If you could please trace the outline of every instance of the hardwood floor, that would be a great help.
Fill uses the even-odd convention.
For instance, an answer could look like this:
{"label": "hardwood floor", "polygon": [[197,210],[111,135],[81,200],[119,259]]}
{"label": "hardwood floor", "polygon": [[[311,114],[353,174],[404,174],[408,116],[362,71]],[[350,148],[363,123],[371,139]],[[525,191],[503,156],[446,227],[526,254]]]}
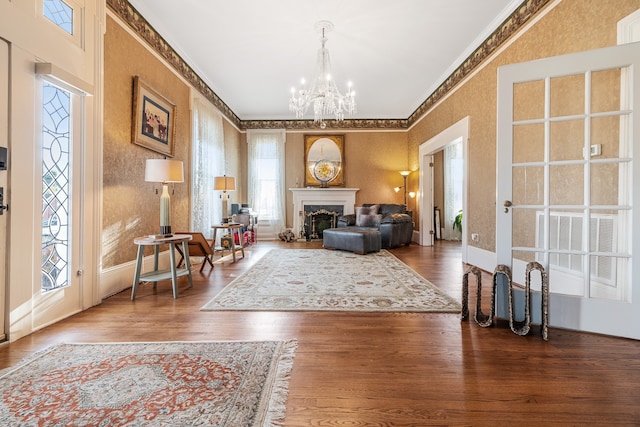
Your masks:
{"label": "hardwood floor", "polygon": [[[490,328],[480,328],[473,321],[461,322],[458,314],[294,312],[202,312],[198,309],[272,247],[320,247],[319,243],[258,242],[238,263],[217,264],[213,271],[207,266],[201,274],[194,268],[194,289],[187,289],[186,280],[181,279],[180,298],[173,300],[169,281],[160,283],[155,294],[150,284],[140,285],[136,301],[130,302],[130,289],[107,299],[102,304],[0,348],[0,368],[11,366],[27,355],[59,342],[242,340],[297,339],[299,343],[290,380],[285,426],[342,426],[510,425],[640,425],[640,342],[551,328],[549,342],[542,341],[537,325],[530,336],[520,337],[512,333],[504,320]],[[441,242],[432,248],[413,245],[390,251],[444,291],[459,299],[464,269],[457,244]],[[483,280],[486,289],[491,280],[488,274]],[[470,279],[472,295],[476,284]]]}

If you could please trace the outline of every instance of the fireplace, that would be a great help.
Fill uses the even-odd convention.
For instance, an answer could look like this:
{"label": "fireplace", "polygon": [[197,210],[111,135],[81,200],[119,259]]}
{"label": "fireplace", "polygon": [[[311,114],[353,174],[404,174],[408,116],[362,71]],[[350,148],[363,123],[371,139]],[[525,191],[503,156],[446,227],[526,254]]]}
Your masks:
{"label": "fireplace", "polygon": [[303,237],[308,241],[322,239],[324,230],[328,228],[336,228],[338,217],[343,214],[343,205],[304,205],[304,214]]}
{"label": "fireplace", "polygon": [[[321,232],[318,232],[318,228],[325,229],[329,225],[334,227],[337,223],[337,216],[345,214],[353,214],[355,211],[355,195],[359,188],[349,188],[335,187],[323,188],[313,187],[311,188],[289,188],[293,195],[293,226],[292,230],[298,239],[306,239],[305,224],[309,230],[309,234],[313,235],[313,220],[315,219],[317,237],[312,237],[315,239],[321,239]],[[316,212],[312,215],[309,215],[310,212]],[[326,210],[327,212],[319,212],[318,211]],[[331,221],[333,217],[334,222]]]}

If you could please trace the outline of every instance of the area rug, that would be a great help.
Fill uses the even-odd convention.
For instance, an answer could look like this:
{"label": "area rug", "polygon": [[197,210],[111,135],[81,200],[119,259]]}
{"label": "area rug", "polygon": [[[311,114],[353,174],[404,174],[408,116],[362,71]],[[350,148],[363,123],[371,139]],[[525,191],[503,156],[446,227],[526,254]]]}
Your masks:
{"label": "area rug", "polygon": [[297,341],[232,342],[202,342],[78,344],[59,344],[26,358],[16,366],[0,371],[0,426],[166,426],[277,426],[283,423],[289,376]]}
{"label": "area rug", "polygon": [[349,252],[320,249],[272,249],[246,272],[234,280],[202,308],[202,310],[224,310],[345,311],[385,312],[460,312],[461,306],[457,301],[441,291],[386,250],[365,255],[357,255]]}

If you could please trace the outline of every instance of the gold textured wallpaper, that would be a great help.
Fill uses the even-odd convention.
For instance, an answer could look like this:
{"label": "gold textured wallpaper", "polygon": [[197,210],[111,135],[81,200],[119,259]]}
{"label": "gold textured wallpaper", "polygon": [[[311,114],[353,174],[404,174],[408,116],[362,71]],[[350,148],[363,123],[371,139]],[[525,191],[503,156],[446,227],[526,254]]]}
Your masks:
{"label": "gold textured wallpaper", "polygon": [[[495,252],[496,166],[496,111],[497,69],[501,65],[615,45],[617,21],[640,8],[640,0],[564,0],[550,3],[539,14],[549,12],[474,75],[463,82],[451,93],[414,122],[410,129],[374,130],[332,129],[329,133],[345,134],[345,186],[359,188],[356,203],[402,203],[402,193],[394,193],[393,187],[402,185],[403,180],[398,171],[408,169],[413,171],[407,180],[408,191],[419,191],[419,146],[464,117],[470,116],[470,134],[468,158],[469,183],[468,206],[465,215],[469,234],[478,233],[481,240],[469,244]],[[172,200],[172,224],[175,230],[189,226],[189,147],[190,135],[189,88],[143,46],[117,23],[108,17],[105,39],[105,103],[104,132],[103,269],[136,259],[133,237],[157,232],[160,202],[154,190],[160,186],[144,182],[144,160],[161,156],[131,142],[132,79],[137,74],[178,106],[176,129],[176,159],[185,161],[185,183],[175,185]],[[225,120],[225,152],[228,171],[236,176],[238,191],[231,194],[232,202],[246,202],[246,134]],[[286,138],[286,188],[304,186],[304,134],[321,133],[316,130],[303,131],[292,128]],[[610,130],[617,124],[602,120],[593,131],[612,138]],[[292,194],[287,190],[287,225],[292,226]],[[520,135],[523,143],[539,130],[526,128]],[[522,94],[536,93],[539,87],[522,87]],[[416,200],[407,198],[409,208],[417,213]],[[616,80],[617,76],[596,76],[606,82]],[[602,177],[614,176],[615,172],[602,170]],[[559,133],[573,134],[575,129],[559,129]],[[573,97],[570,81],[565,92]],[[557,155],[566,155],[563,147]],[[602,188],[611,187],[603,181]],[[557,81],[562,86],[568,82]]]}
{"label": "gold textured wallpaper", "polygon": [[188,229],[189,218],[188,213],[190,132],[189,88],[120,26],[109,17],[105,36],[104,103],[103,201],[103,250],[102,267],[106,269],[135,259],[136,251],[133,239],[139,236],[158,233],[161,184],[144,181],[146,159],[164,157],[160,154],[131,142],[133,90],[133,77],[137,75],[157,91],[176,104],[175,159],[184,161],[185,183],[170,184],[171,202],[171,223],[174,231]]}
{"label": "gold textured wallpaper", "polygon": [[[469,181],[468,204],[466,216],[468,234],[479,233],[480,241],[467,243],[489,251],[495,251],[496,167],[496,118],[497,68],[502,65],[616,45],[617,24],[619,20],[640,8],[640,0],[563,0],[474,76],[459,86],[456,91],[431,110],[410,129],[408,139],[409,167],[415,169],[419,163],[419,146],[423,143],[466,116],[470,116],[470,130],[468,159]],[[606,133],[611,125],[602,123],[599,132]],[[534,86],[523,91],[536,91]],[[572,129],[565,129],[561,132],[572,132]],[[602,76],[603,81],[612,76]],[[571,83],[558,81],[560,85]]]}
{"label": "gold textured wallpaper", "polygon": [[[331,134],[341,133],[345,135],[344,148],[344,168],[345,187],[361,189],[356,193],[356,206],[365,203],[403,203],[403,192],[395,193],[393,187],[402,186],[403,180],[398,171],[408,169],[407,158],[407,133],[403,131],[367,132],[340,132],[332,131]],[[286,188],[303,187],[305,174],[304,163],[304,133],[287,133],[286,146]],[[291,191],[287,191],[287,223],[289,227],[293,225],[293,201]],[[313,135],[322,135],[317,132]]]}

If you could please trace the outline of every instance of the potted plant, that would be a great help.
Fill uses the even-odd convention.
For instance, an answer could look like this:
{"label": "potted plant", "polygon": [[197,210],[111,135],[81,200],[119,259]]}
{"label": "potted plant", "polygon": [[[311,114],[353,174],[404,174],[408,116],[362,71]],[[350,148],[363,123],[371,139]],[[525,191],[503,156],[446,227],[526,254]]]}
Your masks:
{"label": "potted plant", "polygon": [[462,228],[463,212],[461,208],[458,213],[454,219],[453,225],[452,225],[454,230],[455,229],[462,233]]}

